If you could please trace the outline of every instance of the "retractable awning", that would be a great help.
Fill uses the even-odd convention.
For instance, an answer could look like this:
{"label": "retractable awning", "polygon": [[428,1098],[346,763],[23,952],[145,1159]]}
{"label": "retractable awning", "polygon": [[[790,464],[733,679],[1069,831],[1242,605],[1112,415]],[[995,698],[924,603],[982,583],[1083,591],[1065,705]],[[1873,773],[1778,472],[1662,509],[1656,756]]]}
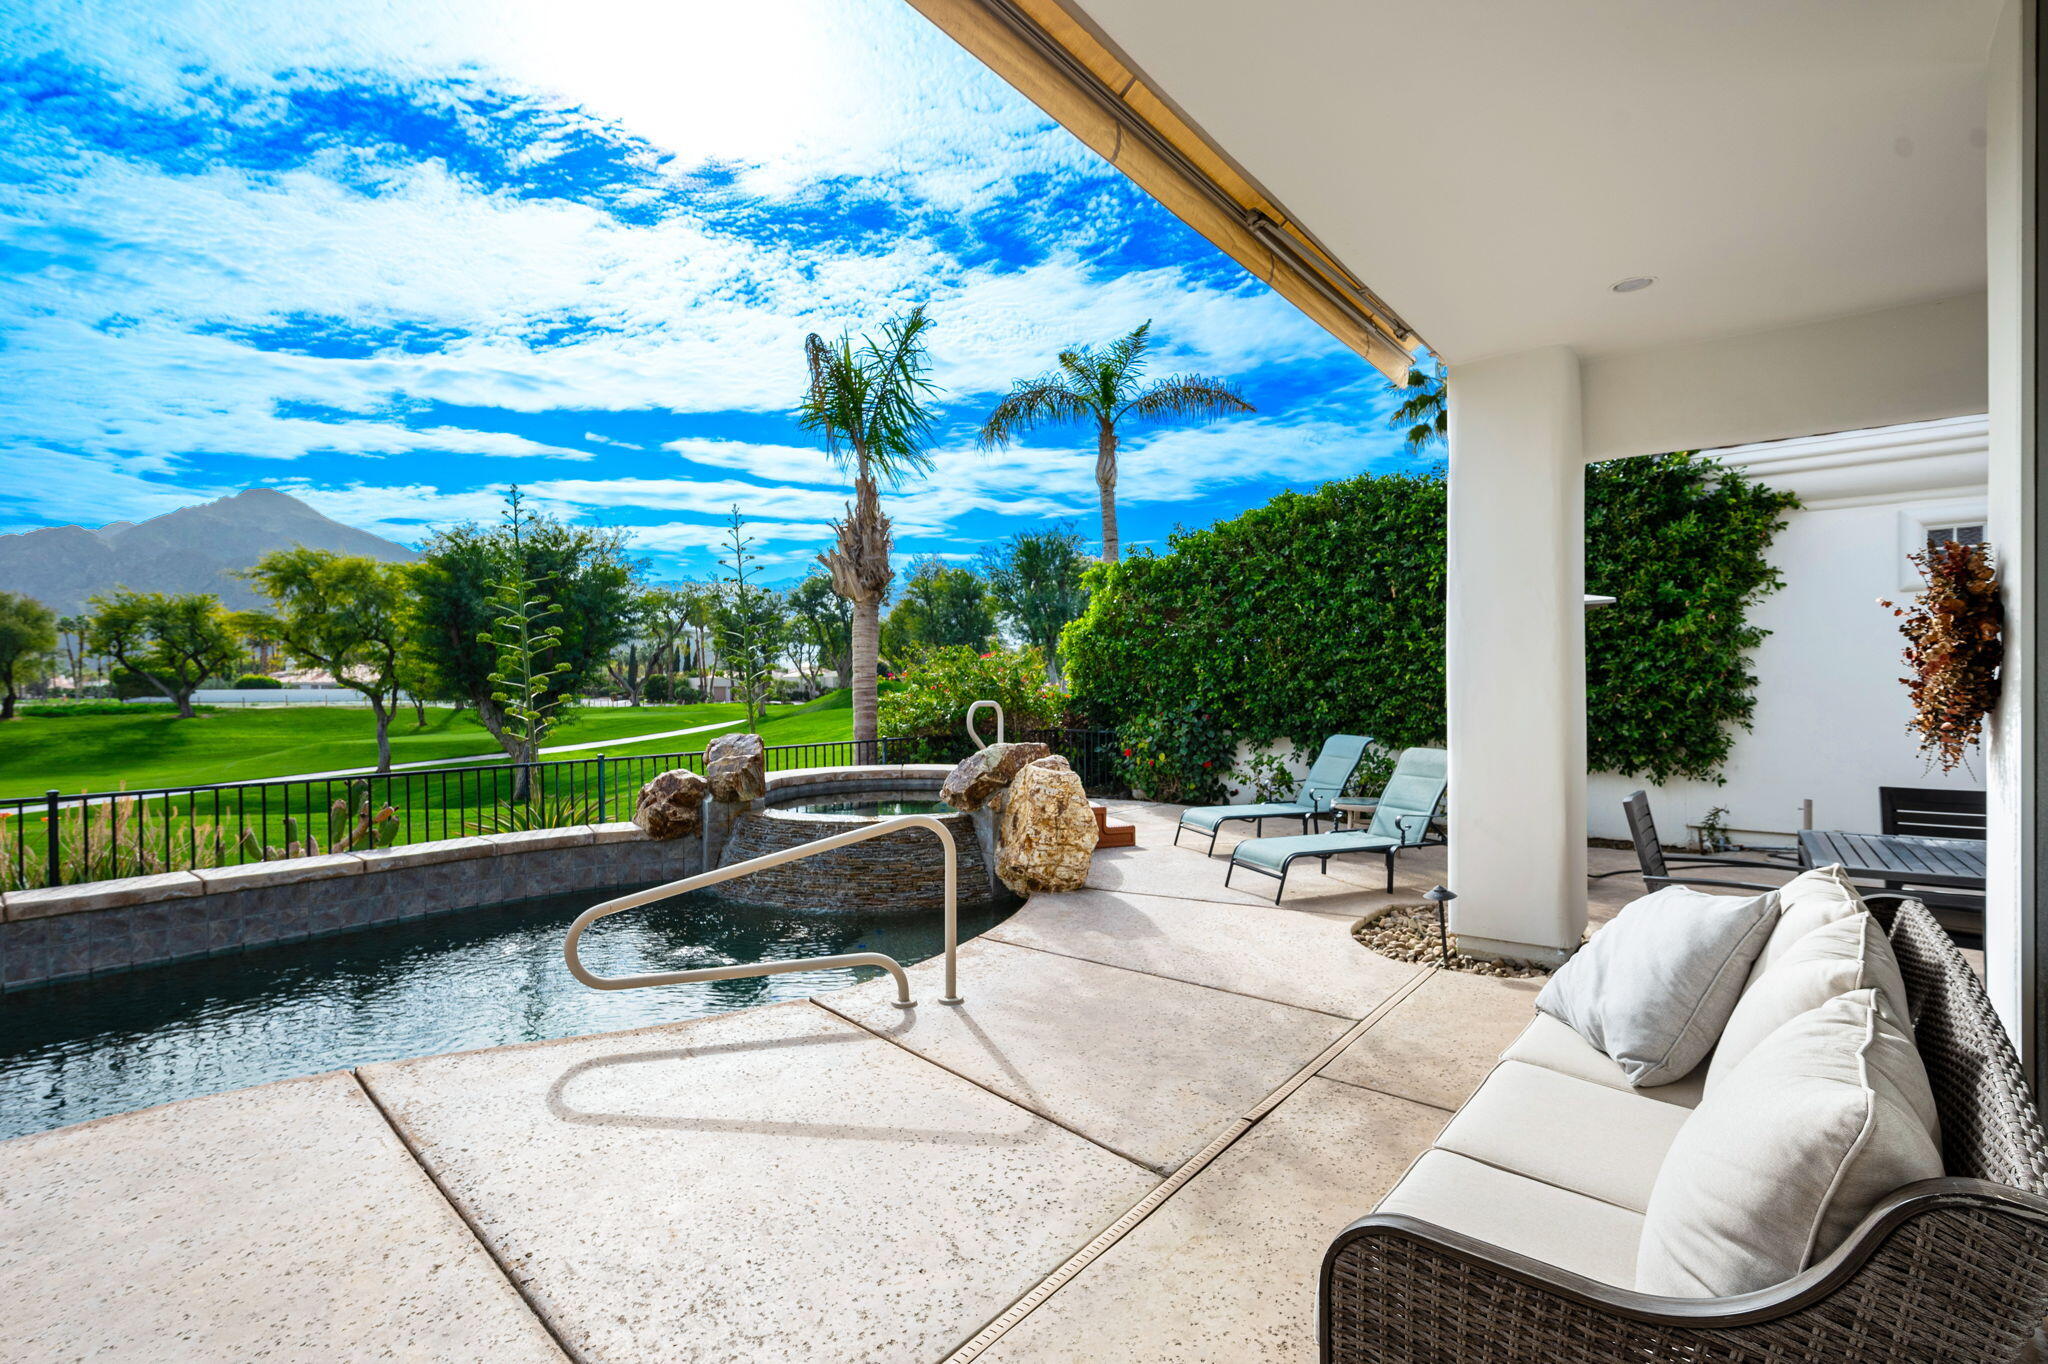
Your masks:
{"label": "retractable awning", "polygon": [[1398,384],[1407,377],[1412,353],[1424,344],[1412,330],[1129,68],[1097,37],[1052,0],[908,0],[925,16],[1159,202]]}

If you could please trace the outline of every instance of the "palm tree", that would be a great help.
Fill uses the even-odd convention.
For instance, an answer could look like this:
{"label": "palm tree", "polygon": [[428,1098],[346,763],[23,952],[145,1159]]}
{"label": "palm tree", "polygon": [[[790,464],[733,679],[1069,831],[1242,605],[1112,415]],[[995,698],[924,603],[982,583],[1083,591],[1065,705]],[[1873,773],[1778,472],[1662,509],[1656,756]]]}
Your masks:
{"label": "palm tree", "polygon": [[1405,436],[1407,446],[1418,453],[1434,443],[1446,440],[1448,423],[1447,392],[1442,369],[1426,370],[1418,366],[1410,369],[1406,381],[1410,393],[1388,418],[1389,425],[1396,428],[1406,427]]}
{"label": "palm tree", "polygon": [[1098,351],[1091,347],[1075,347],[1058,353],[1056,370],[1035,379],[1018,381],[982,426],[979,439],[985,450],[1007,447],[1014,438],[1040,425],[1094,421],[1097,432],[1096,477],[1100,494],[1103,561],[1119,559],[1115,496],[1119,423],[1126,419],[1162,422],[1177,419],[1200,421],[1256,410],[1226,381],[1195,375],[1178,375],[1140,386],[1149,340],[1149,321]]}
{"label": "palm tree", "polygon": [[922,305],[884,325],[880,340],[843,333],[834,344],[813,333],[805,340],[810,386],[797,414],[804,427],[822,433],[828,454],[853,474],[855,495],[844,519],[835,522],[836,547],[818,559],[829,570],[834,593],[853,604],[851,641],[853,736],[865,761],[871,759],[877,731],[880,606],[894,577],[890,562],[893,540],[890,521],[881,509],[877,479],[886,479],[892,487],[933,467],[926,446],[931,420],[925,401],[938,390],[923,377],[929,364],[923,336],[931,324]]}

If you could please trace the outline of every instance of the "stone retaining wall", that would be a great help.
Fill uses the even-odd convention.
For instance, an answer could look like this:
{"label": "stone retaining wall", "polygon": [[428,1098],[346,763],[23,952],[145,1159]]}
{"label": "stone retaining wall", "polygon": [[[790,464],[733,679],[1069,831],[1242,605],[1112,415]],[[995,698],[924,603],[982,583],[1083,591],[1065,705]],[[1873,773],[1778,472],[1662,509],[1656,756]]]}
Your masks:
{"label": "stone retaining wall", "polygon": [[691,875],[702,868],[699,841],[653,842],[631,824],[610,824],[439,841],[356,854],[333,855],[11,893],[0,899],[0,991],[242,951],[487,905],[600,887],[649,884]]}

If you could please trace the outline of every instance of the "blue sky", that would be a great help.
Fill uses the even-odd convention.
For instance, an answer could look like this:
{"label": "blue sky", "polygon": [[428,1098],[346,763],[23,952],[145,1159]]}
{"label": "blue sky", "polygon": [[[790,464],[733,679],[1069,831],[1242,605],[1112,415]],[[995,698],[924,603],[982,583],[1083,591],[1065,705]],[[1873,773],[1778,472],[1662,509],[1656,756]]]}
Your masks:
{"label": "blue sky", "polygon": [[788,415],[803,386],[802,342],[927,302],[941,406],[932,476],[887,498],[902,555],[968,556],[1014,530],[1062,520],[1096,535],[1091,435],[1049,430],[995,457],[977,452],[972,431],[1010,380],[1042,371],[1062,345],[1106,340],[1149,318],[1162,342],[1156,368],[1235,378],[1259,414],[1202,428],[1134,432],[1125,444],[1118,504],[1127,547],[1236,513],[1286,487],[1413,465],[1383,418],[1395,400],[1382,379],[1080,146],[898,0],[758,0],[748,5],[436,2],[0,3],[0,532],[143,517],[257,483],[284,488],[338,519],[411,543],[441,524],[491,517],[512,481],[565,519],[626,527],[657,578],[709,575],[725,509],[740,505],[774,579],[801,574],[846,498],[845,481]]}

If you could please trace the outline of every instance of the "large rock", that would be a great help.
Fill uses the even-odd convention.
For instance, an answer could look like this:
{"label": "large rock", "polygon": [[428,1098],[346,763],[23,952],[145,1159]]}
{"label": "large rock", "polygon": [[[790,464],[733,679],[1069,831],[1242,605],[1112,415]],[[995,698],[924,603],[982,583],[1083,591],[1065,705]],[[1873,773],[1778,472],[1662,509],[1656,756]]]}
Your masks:
{"label": "large rock", "polygon": [[1012,890],[1022,895],[1080,889],[1085,882],[1099,833],[1083,784],[1077,773],[1034,762],[1022,767],[1011,780],[999,822],[997,876]]}
{"label": "large rock", "polygon": [[941,798],[963,812],[981,809],[994,794],[1009,785],[1019,770],[1029,762],[1051,755],[1046,744],[1031,742],[990,745],[962,760],[946,778],[941,790]]}
{"label": "large rock", "polygon": [[655,840],[669,840],[698,834],[703,826],[703,799],[708,789],[705,778],[689,770],[677,769],[661,773],[641,788],[633,823]]}
{"label": "large rock", "polygon": [[758,735],[752,733],[725,734],[713,740],[706,750],[706,769],[712,798],[722,803],[737,804],[761,798],[765,793],[765,745]]}

